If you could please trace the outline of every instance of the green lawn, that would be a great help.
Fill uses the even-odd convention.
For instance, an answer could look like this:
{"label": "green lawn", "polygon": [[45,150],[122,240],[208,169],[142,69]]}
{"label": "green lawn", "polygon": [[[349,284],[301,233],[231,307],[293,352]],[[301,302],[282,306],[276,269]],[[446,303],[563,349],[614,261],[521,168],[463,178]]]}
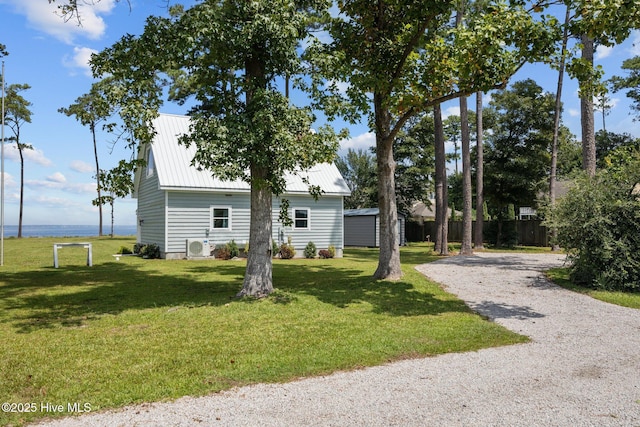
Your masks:
{"label": "green lawn", "polygon": [[[369,249],[348,249],[344,259],[322,260],[275,260],[274,279],[277,292],[263,300],[233,299],[241,287],[245,261],[170,261],[123,257],[118,261],[112,256],[121,245],[133,246],[133,238],[53,239],[5,239],[5,266],[0,267],[0,402],[15,403],[14,409],[36,409],[26,413],[0,412],[0,425],[23,423],[54,414],[43,409],[43,404],[63,405],[63,415],[69,415],[68,404],[89,404],[92,411],[135,403],[171,399],[186,395],[202,395],[249,383],[290,381],[295,378],[375,365],[397,360],[524,342],[528,340],[470,312],[463,303],[417,273],[412,266],[435,259],[425,244],[402,248],[404,278],[398,282],[376,281],[371,278],[377,264],[377,251]],[[85,267],[86,251],[82,248],[64,248],[59,251],[60,269],[52,268],[52,243],[62,241],[93,241],[93,267]]]}
{"label": "green lawn", "polygon": [[618,292],[590,289],[574,285],[569,279],[570,268],[555,268],[546,273],[551,280],[558,285],[576,292],[584,293],[596,299],[606,302],[626,307],[640,309],[640,293]]}

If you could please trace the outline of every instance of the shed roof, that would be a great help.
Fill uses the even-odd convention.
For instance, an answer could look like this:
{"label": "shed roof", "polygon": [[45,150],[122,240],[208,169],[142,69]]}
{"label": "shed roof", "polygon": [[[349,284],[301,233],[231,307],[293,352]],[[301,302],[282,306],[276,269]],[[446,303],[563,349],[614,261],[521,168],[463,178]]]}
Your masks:
{"label": "shed roof", "polygon": [[[379,208],[362,208],[360,209],[352,209],[344,210],[344,216],[378,216],[380,212]],[[398,217],[405,217],[404,213],[398,212]]]}
{"label": "shed roof", "polygon": [[[186,116],[162,114],[153,122],[156,135],[151,145],[160,190],[211,191],[250,192],[250,185],[242,180],[224,181],[217,178],[208,170],[200,170],[190,164],[197,150],[194,144],[188,147],[177,143],[179,136],[189,133],[190,118]],[[308,194],[308,185],[320,186],[326,195],[335,195],[346,196],[350,195],[350,190],[336,166],[331,163],[320,163],[307,171],[296,174],[287,173],[285,177],[287,184],[286,194]],[[139,182],[140,170],[136,172],[136,186]],[[303,183],[303,176],[308,178],[309,184]],[[145,154],[141,151],[140,156]]]}

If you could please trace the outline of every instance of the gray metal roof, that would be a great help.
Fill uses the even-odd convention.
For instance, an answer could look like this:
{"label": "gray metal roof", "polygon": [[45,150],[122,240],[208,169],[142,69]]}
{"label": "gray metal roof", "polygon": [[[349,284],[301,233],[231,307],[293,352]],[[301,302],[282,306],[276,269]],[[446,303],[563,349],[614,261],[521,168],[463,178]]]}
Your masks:
{"label": "gray metal roof", "polygon": [[[213,176],[211,172],[206,170],[200,170],[190,164],[197,150],[194,144],[188,147],[178,144],[178,137],[189,132],[190,117],[184,116],[162,114],[152,123],[157,133],[151,146],[153,153],[160,189],[167,190],[212,191],[249,192],[250,188],[249,184],[241,180],[231,181],[223,181]],[[297,174],[287,173],[285,177],[287,184],[286,194],[308,194],[308,184],[303,182],[303,177],[308,177],[309,184],[320,186],[326,195],[337,195],[346,196],[350,195],[350,191],[335,164],[323,163],[315,166],[310,170]]]}
{"label": "gray metal roof", "polygon": [[363,208],[361,209],[354,209],[344,210],[344,216],[375,216],[379,215],[379,208]]}
{"label": "gray metal roof", "polygon": [[[344,210],[344,216],[377,216],[380,212],[379,208],[362,208],[360,209],[350,209]],[[407,216],[398,211],[398,217],[404,217]]]}

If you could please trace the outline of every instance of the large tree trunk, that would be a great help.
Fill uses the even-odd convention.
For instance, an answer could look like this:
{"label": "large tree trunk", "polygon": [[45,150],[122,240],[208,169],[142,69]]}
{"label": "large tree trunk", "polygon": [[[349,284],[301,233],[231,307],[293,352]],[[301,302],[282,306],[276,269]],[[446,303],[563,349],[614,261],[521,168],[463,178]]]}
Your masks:
{"label": "large tree trunk", "polygon": [[[565,67],[566,50],[568,39],[568,28],[571,8],[567,7],[566,11],[560,61],[555,104],[554,121],[554,130],[551,154],[551,163],[549,183],[549,202],[552,209],[555,205],[556,195],[557,167],[559,137],[560,115],[561,117],[562,104],[561,100]],[[558,251],[560,248],[556,242],[557,236],[557,228],[552,227],[550,231],[551,243],[551,247],[552,251]]]}
{"label": "large tree trunk", "polygon": [[[470,137],[468,119],[468,108],[466,95],[459,98],[460,111],[461,133],[462,155],[463,177],[462,181],[463,199],[463,228],[460,255],[473,255],[472,242],[472,189],[471,172],[470,149]],[[456,15],[456,26],[460,27],[464,25],[464,1],[458,4],[458,11]]]}
{"label": "large tree trunk", "polygon": [[[267,166],[260,166],[252,162],[250,167],[251,179],[251,207],[249,251],[242,290],[236,295],[237,297],[250,296],[259,298],[267,296],[273,291],[272,268],[272,189],[267,180],[270,171]],[[259,59],[263,47],[255,45],[253,49],[253,54],[246,61],[246,77],[247,83],[246,104],[250,105],[256,89],[266,89],[265,70],[265,63]]]}
{"label": "large tree trunk", "polygon": [[[587,93],[581,97],[581,112],[583,161],[583,168],[589,176],[594,176],[596,171],[596,155],[595,140],[594,117],[594,111],[593,94]],[[583,45],[582,54],[583,59],[593,66],[594,46],[594,41],[586,35],[582,35],[581,40]]]}
{"label": "large tree trunk", "polygon": [[249,249],[243,287],[236,297],[250,296],[260,298],[268,295],[273,291],[272,274],[272,191],[270,186],[266,185],[264,179],[267,175],[266,169],[253,166],[251,170],[252,179],[251,188],[251,209]]}
{"label": "large tree trunk", "polygon": [[445,141],[440,104],[436,104],[434,108],[435,158],[435,213],[436,221],[435,252],[441,255],[448,255],[448,217],[447,212],[448,208],[447,191],[446,162]]}
{"label": "large tree trunk", "polygon": [[391,115],[382,102],[382,97],[374,92],[375,123],[376,131],[376,147],[378,178],[378,198],[380,218],[380,243],[379,264],[373,276],[378,279],[387,279],[394,280],[399,279],[402,275],[400,259],[397,210],[395,186],[395,162],[393,158],[393,137],[390,133]]}
{"label": "large tree trunk", "polygon": [[474,240],[476,250],[484,249],[483,241],[484,211],[483,178],[483,131],[482,116],[483,106],[482,102],[483,94],[481,90],[476,93],[476,128],[477,138],[476,142],[477,152],[476,181],[476,226]]}
{"label": "large tree trunk", "polygon": [[472,240],[472,186],[471,171],[470,148],[470,137],[468,119],[468,111],[467,98],[463,96],[459,98],[460,106],[461,133],[462,151],[463,179],[463,231],[460,255],[473,255]]}

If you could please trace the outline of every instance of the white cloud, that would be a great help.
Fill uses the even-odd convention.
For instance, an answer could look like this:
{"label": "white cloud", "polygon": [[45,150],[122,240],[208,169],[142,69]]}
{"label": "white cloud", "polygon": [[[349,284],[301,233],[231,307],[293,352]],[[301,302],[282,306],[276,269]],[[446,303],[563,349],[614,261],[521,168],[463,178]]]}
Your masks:
{"label": "white cloud", "polygon": [[66,22],[60,14],[58,8],[59,2],[51,4],[45,0],[5,0],[5,2],[13,5],[17,13],[24,15],[31,26],[52,36],[66,43],[71,44],[74,38],[79,35],[91,39],[98,39],[105,33],[106,25],[101,16],[109,13],[115,7],[116,0],[102,0],[94,5],[87,4],[83,2],[78,2],[78,6],[80,11],[81,25],[78,25],[77,19],[71,19]]}
{"label": "white cloud", "polygon": [[596,49],[594,56],[595,61],[596,60],[600,60],[606,58],[612,54],[614,48],[613,46],[609,46],[599,45]]}
{"label": "white cloud", "polygon": [[54,190],[58,190],[75,194],[92,194],[96,192],[96,183],[70,183],[65,181],[61,182],[53,180],[50,177],[45,180],[28,180],[24,184],[30,188],[40,190],[44,188]]}
{"label": "white cloud", "polygon": [[[39,149],[36,148],[32,149],[23,149],[23,156],[26,161],[36,163],[42,166],[49,166],[53,163],[49,159],[45,157],[44,152]],[[5,157],[10,160],[17,162],[20,162],[19,150],[17,148],[16,144],[12,143],[5,146]]]}
{"label": "white cloud", "polygon": [[450,116],[459,116],[460,114],[460,107],[458,106],[451,106],[442,111],[442,118],[443,120],[449,117]]}
{"label": "white cloud", "polygon": [[346,152],[349,149],[355,150],[362,149],[367,149],[375,146],[375,134],[372,132],[366,132],[355,137],[341,141],[340,145],[342,150]]}
{"label": "white cloud", "polygon": [[56,183],[64,183],[66,182],[66,178],[62,173],[58,172],[57,172],[52,175],[46,178],[47,180],[48,181]]}
{"label": "white cloud", "polygon": [[85,47],[74,47],[74,53],[72,57],[69,57],[67,54],[63,59],[63,64],[67,67],[72,69],[77,68],[81,69],[86,76],[92,77],[92,73],[91,68],[89,63],[92,54],[97,53],[97,50],[92,49]]}
{"label": "white cloud", "polygon": [[568,109],[567,111],[570,117],[579,117],[580,115],[580,110],[576,109]]}
{"label": "white cloud", "polygon": [[60,206],[65,207],[78,206],[78,203],[72,200],[66,198],[56,197],[44,196],[40,196],[35,199],[39,206],[43,206],[56,207]]}
{"label": "white cloud", "polygon": [[81,173],[93,173],[95,172],[95,168],[90,164],[80,160],[75,160],[71,162],[70,167],[71,170]]}
{"label": "white cloud", "polygon": [[13,176],[10,174],[6,172],[4,172],[4,182],[5,188],[10,187],[15,187],[18,185],[17,184]]}

